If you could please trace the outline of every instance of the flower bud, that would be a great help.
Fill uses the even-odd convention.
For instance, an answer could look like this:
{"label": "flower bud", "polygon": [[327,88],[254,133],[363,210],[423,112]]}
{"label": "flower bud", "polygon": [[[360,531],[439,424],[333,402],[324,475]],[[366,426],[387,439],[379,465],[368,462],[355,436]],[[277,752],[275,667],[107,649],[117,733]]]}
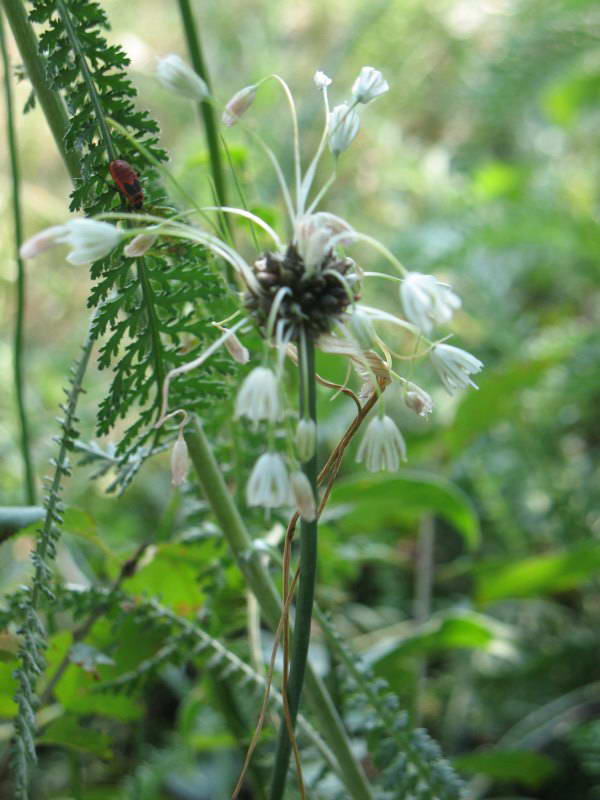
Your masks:
{"label": "flower bud", "polygon": [[157,234],[147,233],[136,235],[124,248],[123,252],[126,257],[139,257],[143,255],[153,246],[157,239]]}
{"label": "flower bud", "polygon": [[303,463],[311,459],[315,453],[316,445],[316,423],[311,419],[301,419],[298,423],[295,439],[296,448],[299,460]]}
{"label": "flower bud", "polygon": [[381,72],[369,66],[365,66],[361,70],[352,87],[352,94],[355,101],[364,104],[368,103],[389,90],[389,84],[383,77]]}
{"label": "flower bud", "polygon": [[249,362],[250,357],[248,349],[243,345],[235,334],[231,334],[224,342],[225,347],[233,359],[238,363],[243,365]]}
{"label": "flower bud", "polygon": [[358,113],[347,103],[342,103],[334,108],[330,114],[329,119],[329,143],[332,153],[337,157],[342,152],[347,149],[357,134],[360,124]]}
{"label": "flower bud", "polygon": [[238,120],[248,109],[252,104],[256,96],[258,86],[253,84],[246,87],[237,92],[228,102],[222,115],[222,123],[228,127],[233,126]]}
{"label": "flower bud", "polygon": [[305,474],[300,471],[295,471],[290,477],[290,481],[295,503],[303,520],[310,522],[314,521],[317,515],[316,502],[310,482]]}
{"label": "flower bud", "polygon": [[357,306],[349,319],[349,327],[351,332],[359,346],[364,350],[372,349],[377,340],[377,335],[370,316],[365,311]]}
{"label": "flower bud", "polygon": [[157,78],[164,88],[174,93],[199,102],[205,101],[209,94],[209,89],[204,80],[184,62],[182,58],[176,54],[171,54],[159,60],[156,70]]}
{"label": "flower bud", "polygon": [[332,81],[323,71],[317,70],[314,75],[313,80],[316,87],[320,90],[326,89],[330,84],[331,86]]}
{"label": "flower bud", "polygon": [[426,416],[432,413],[433,403],[431,396],[417,385],[411,382],[407,382],[406,387],[406,391],[404,399],[407,407],[414,411],[418,416]]}
{"label": "flower bud", "polygon": [[188,449],[181,430],[173,447],[171,455],[171,480],[172,486],[177,487],[181,486],[184,482],[186,477],[189,465]]}
{"label": "flower bud", "polygon": [[25,260],[33,258],[60,243],[64,234],[64,226],[54,226],[45,229],[39,232],[24,242],[20,249],[20,257]]}

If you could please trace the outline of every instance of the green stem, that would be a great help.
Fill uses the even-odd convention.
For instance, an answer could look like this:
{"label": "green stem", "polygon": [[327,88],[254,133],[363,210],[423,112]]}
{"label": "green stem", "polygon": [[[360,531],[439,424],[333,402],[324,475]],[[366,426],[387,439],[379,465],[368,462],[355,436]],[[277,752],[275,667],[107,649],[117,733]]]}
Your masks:
{"label": "green stem", "polygon": [[76,153],[66,151],[64,137],[69,124],[67,113],[62,99],[59,94],[50,87],[47,79],[45,61],[39,52],[37,39],[29,20],[23,4],[17,0],[1,0],[4,9],[30,81],[47,120],[54,139],[73,182],[80,176],[80,164]]}
{"label": "green stem", "polygon": [[25,480],[25,501],[30,505],[34,505],[36,501],[34,478],[30,447],[29,424],[25,408],[23,362],[23,336],[26,294],[24,265],[19,253],[23,238],[20,196],[20,176],[13,111],[13,102],[9,63],[4,34],[4,23],[0,14],[0,46],[3,61],[7,132],[11,169],[12,197],[17,270],[17,297],[14,339],[14,376],[16,399],[21,431],[21,452],[24,464]]}
{"label": "green stem", "polygon": [[[209,154],[209,161],[218,204],[222,206],[227,206],[227,194],[214,110],[212,103],[205,101],[199,104],[199,110],[203,121]],[[177,0],[181,16],[183,29],[187,44],[190,57],[194,70],[205,82],[210,90],[210,81],[201,46],[195,19],[190,5],[189,0]],[[229,221],[221,214],[222,225],[226,234],[229,230]]]}
{"label": "green stem", "polygon": [[[276,630],[281,614],[281,600],[265,566],[261,561],[261,554],[253,545],[252,541],[226,485],[209,443],[198,421],[186,437],[192,462],[199,482],[228,543],[233,555],[251,590],[255,594],[263,615],[272,630]],[[322,681],[308,663],[306,677],[306,693],[322,735],[337,758],[340,777],[346,785],[348,796],[354,800],[375,800],[362,770],[353,753],[341,720]]]}
{"label": "green stem", "polygon": [[95,111],[96,117],[101,133],[110,161],[116,160],[117,155],[113,145],[112,140],[105,117],[103,108],[93,79],[88,67],[84,52],[83,52],[79,38],[72,24],[68,8],[62,0],[56,0],[57,9],[62,21],[73,50],[77,58],[84,81],[88,90],[89,96]]}
{"label": "green stem", "polygon": [[[301,527],[300,556],[300,577],[296,609],[288,689],[289,712],[294,726],[298,712],[308,657],[317,568],[317,519],[309,523],[302,518]],[[316,423],[316,390],[314,342],[303,337],[299,349],[299,412],[301,418],[309,418]],[[281,800],[284,794],[291,749],[291,743],[285,721],[282,717],[279,734],[270,794],[271,800]],[[304,466],[304,471],[311,485],[314,496],[317,497],[317,453]]]}

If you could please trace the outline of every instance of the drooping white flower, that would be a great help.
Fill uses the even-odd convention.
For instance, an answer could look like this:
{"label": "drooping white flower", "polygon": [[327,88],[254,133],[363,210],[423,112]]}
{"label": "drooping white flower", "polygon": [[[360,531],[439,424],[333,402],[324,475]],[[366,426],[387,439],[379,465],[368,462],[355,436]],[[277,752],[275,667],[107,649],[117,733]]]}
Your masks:
{"label": "drooping white flower", "polygon": [[157,78],[164,88],[178,95],[200,102],[204,101],[209,95],[209,90],[205,81],[177,54],[170,54],[160,59],[157,64],[156,71]]}
{"label": "drooping white flower", "polygon": [[233,126],[238,120],[248,109],[252,104],[256,96],[258,86],[253,84],[243,88],[233,95],[226,105],[222,117],[222,123],[228,127]]}
{"label": "drooping white flower", "polygon": [[25,260],[33,258],[49,249],[54,247],[62,241],[61,236],[64,236],[64,225],[48,227],[26,240],[21,246],[20,251],[20,257]]}
{"label": "drooping white flower", "polygon": [[174,487],[179,487],[184,483],[189,466],[188,448],[181,430],[174,444],[171,454],[171,482]]}
{"label": "drooping white flower", "polygon": [[369,66],[364,66],[360,72],[352,87],[352,96],[356,102],[366,104],[389,90],[389,84],[383,77],[381,72]]}
{"label": "drooping white flower", "polygon": [[299,460],[303,463],[309,460],[314,455],[316,446],[316,426],[314,421],[308,418],[304,418],[299,421],[297,426],[295,439],[296,449]]}
{"label": "drooping white flower", "polygon": [[266,367],[256,367],[247,376],[241,386],[236,399],[235,410],[235,418],[244,416],[256,424],[263,419],[271,422],[277,422],[281,417],[281,409],[277,379],[273,371]]}
{"label": "drooping white flower", "polygon": [[431,351],[430,355],[432,363],[447,391],[452,394],[457,390],[466,388],[470,385],[477,389],[478,387],[468,375],[480,372],[484,364],[469,352],[453,346],[441,343],[434,346]]}
{"label": "drooping white flower", "polygon": [[292,473],[290,480],[295,503],[302,518],[307,522],[311,522],[316,519],[317,513],[316,502],[310,482],[305,474],[301,471],[296,471]]}
{"label": "drooping white flower", "polygon": [[316,87],[321,90],[326,88],[331,85],[332,81],[323,71],[317,70],[314,75],[313,79]]}
{"label": "drooping white flower", "polygon": [[67,244],[73,249],[67,256],[67,261],[72,264],[77,265],[89,263],[104,257],[119,243],[122,235],[120,230],[110,223],[86,218],[76,218],[63,225],[51,227],[37,234],[22,245],[20,253],[23,258],[31,258],[48,249],[59,244]]}
{"label": "drooping white flower", "polygon": [[342,103],[334,108],[330,113],[329,120],[329,145],[332,152],[337,158],[343,151],[347,149],[355,137],[359,129],[360,121],[358,114],[348,103]]}
{"label": "drooping white flower", "polygon": [[246,488],[246,499],[248,506],[261,506],[267,508],[274,508],[293,504],[293,498],[289,479],[283,458],[277,453],[267,452],[262,455],[255,464]]}
{"label": "drooping white flower", "polygon": [[449,286],[438,281],[434,276],[410,271],[400,283],[400,292],[404,313],[408,320],[418,326],[427,336],[432,332],[434,323],[441,324],[448,322],[451,318],[454,311],[462,305],[460,299]]}
{"label": "drooping white flower", "polygon": [[380,417],[376,416],[370,422],[358,450],[356,460],[364,463],[368,471],[373,472],[384,470],[395,471],[399,468],[400,460],[407,461],[406,444],[402,435],[391,418],[387,416]]}
{"label": "drooping white flower", "polygon": [[404,397],[407,407],[414,411],[419,416],[424,417],[432,413],[433,408],[433,402],[431,396],[419,386],[411,382],[406,382],[406,392]]}
{"label": "drooping white flower", "polygon": [[145,254],[154,244],[158,238],[158,234],[154,233],[143,233],[136,236],[124,247],[123,252],[126,257],[139,257]]}

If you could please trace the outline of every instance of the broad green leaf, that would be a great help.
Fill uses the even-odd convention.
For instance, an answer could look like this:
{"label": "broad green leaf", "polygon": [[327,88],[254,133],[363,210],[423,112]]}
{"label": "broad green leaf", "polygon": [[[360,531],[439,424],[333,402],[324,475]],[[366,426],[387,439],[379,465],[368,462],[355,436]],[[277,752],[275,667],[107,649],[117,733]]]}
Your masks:
{"label": "broad green leaf", "polygon": [[467,495],[455,485],[437,475],[406,470],[401,475],[366,477],[337,485],[332,496],[335,504],[347,504],[347,508],[336,520],[336,526],[354,532],[366,533],[385,527],[395,526],[418,518],[426,513],[438,514],[453,526],[462,536],[468,549],[478,546],[480,533],[477,515]]}
{"label": "broad green leaf", "polygon": [[457,757],[453,759],[453,764],[458,770],[471,774],[482,774],[495,779],[509,781],[516,781],[532,789],[539,787],[555,770],[555,763],[546,756],[533,751],[517,750],[488,750]]}
{"label": "broad green leaf", "polygon": [[528,597],[568,590],[578,586],[600,571],[600,543],[590,543],[575,547],[568,551],[560,551],[501,564],[495,563],[483,566],[476,575],[476,599],[479,604],[483,605],[513,597]]}
{"label": "broad green leaf", "polygon": [[101,732],[90,727],[81,725],[78,719],[72,715],[65,715],[50,723],[44,730],[37,740],[38,745],[56,745],[91,754],[104,759],[111,758],[112,752],[109,746],[110,738],[108,734]]}
{"label": "broad green leaf", "polygon": [[204,595],[198,583],[199,568],[205,566],[205,556],[196,554],[190,546],[166,543],[158,546],[152,559],[141,567],[135,575],[123,583],[128,593],[159,597],[161,601],[181,614],[188,615],[192,613],[202,604]]}

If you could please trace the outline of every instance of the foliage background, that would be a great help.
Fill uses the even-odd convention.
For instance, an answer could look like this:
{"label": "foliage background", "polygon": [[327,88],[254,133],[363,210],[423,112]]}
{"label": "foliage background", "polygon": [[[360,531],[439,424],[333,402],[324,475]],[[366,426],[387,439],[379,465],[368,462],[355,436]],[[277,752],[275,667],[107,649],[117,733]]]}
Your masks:
{"label": "foliage background", "polygon": [[[195,4],[216,93],[223,101],[241,86],[276,70],[301,98],[302,120],[317,141],[319,111],[311,80],[315,67],[332,76],[339,99],[364,63],[383,69],[392,90],[367,110],[360,135],[344,159],[327,207],[383,240],[410,269],[445,275],[461,294],[465,308],[455,325],[459,343],[486,362],[479,389],[455,401],[436,389],[434,421],[415,424],[396,397],[389,406],[407,434],[410,470],[388,479],[365,477],[348,458],[334,502],[345,511],[331,517],[321,535],[320,598],[345,636],[390,683],[406,708],[418,697],[422,721],[468,778],[473,797],[600,797],[600,686],[597,681],[600,548],[598,326],[599,296],[598,171],[597,138],[600,92],[600,14],[595,2],[514,0],[345,3],[240,2]],[[90,483],[85,470],[77,470],[65,496],[73,511],[57,564],[66,581],[85,583],[107,579],[149,533],[158,547],[154,560],[126,583],[127,592],[160,594],[163,602],[184,615],[200,608],[211,631],[238,644],[245,605],[238,578],[202,510],[170,489],[166,455],[151,460],[124,497],[105,496],[103,479]],[[184,797],[209,780],[213,797],[224,796],[241,758],[218,709],[209,675],[189,666],[166,666],[131,703],[90,723],[104,743],[80,753],[50,746],[41,750],[46,782],[38,787],[39,797]],[[53,254],[28,263],[27,388],[38,476],[54,451],[55,417],[66,373],[87,328],[88,277]],[[159,120],[175,173],[199,199],[208,198],[206,148],[192,106],[169,97],[152,78],[155,55],[185,51],[174,3],[103,3],[113,26],[109,41],[119,42],[130,56],[140,104]],[[38,108],[18,121],[28,234],[67,217],[69,183]],[[1,369],[5,390],[0,398],[0,492],[3,506],[22,503],[21,467],[10,375],[14,276],[8,191],[0,195]],[[259,154],[235,131],[228,139],[249,202],[278,219],[275,183]],[[28,576],[31,535],[27,532],[0,547],[1,590],[10,592]],[[156,642],[136,632],[135,646],[100,626],[93,641],[123,667],[156,650]],[[266,91],[251,112],[281,153],[290,141],[278,96]],[[92,439],[95,408],[106,389],[107,375],[91,367],[80,407],[81,429]],[[322,398],[325,453],[352,414],[344,401]],[[9,641],[0,664],[0,736],[9,737],[12,661]],[[426,627],[414,625],[417,576],[433,583]],[[59,699],[76,719],[76,685],[92,679],[72,665]],[[434,566],[418,570],[418,543],[426,543],[434,528]],[[61,620],[56,620],[54,648],[64,647]],[[118,757],[102,762],[100,749],[112,746]],[[23,107],[29,87],[17,88],[17,106]],[[9,186],[7,158],[2,159],[2,186]],[[205,575],[217,566],[215,586],[207,587]],[[419,376],[429,389],[436,383],[426,370]],[[442,488],[421,478],[435,474]],[[256,708],[244,709],[250,726]]]}

